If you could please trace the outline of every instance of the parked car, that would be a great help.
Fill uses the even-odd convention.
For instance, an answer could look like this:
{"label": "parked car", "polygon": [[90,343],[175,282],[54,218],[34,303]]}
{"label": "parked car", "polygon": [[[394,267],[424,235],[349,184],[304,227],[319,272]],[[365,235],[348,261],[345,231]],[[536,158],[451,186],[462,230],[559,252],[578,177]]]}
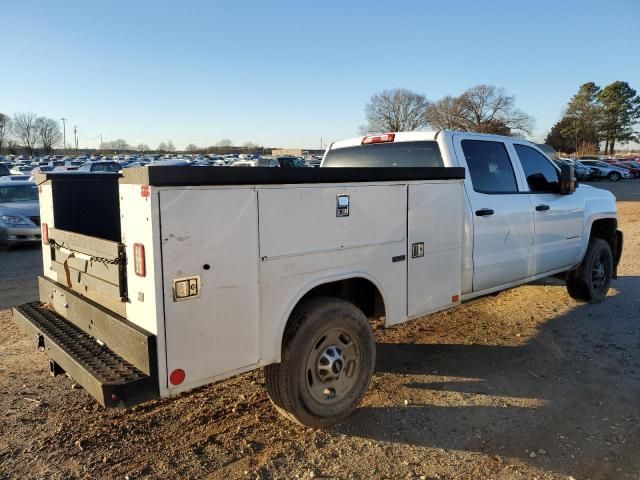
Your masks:
{"label": "parked car", "polygon": [[302,160],[296,157],[284,156],[268,157],[270,156],[264,156],[257,160],[256,166],[261,167],[271,167],[294,168],[303,168],[307,167],[306,163]]}
{"label": "parked car", "polygon": [[598,171],[599,178],[607,178],[611,181],[618,181],[624,178],[627,179],[632,177],[631,172],[623,168],[617,167],[603,161],[599,160],[592,160],[587,159],[579,161],[583,164],[591,167],[595,167]]}
{"label": "parked car", "polygon": [[114,161],[96,161],[94,162],[87,162],[82,165],[78,168],[78,171],[85,172],[100,173],[104,172],[111,173],[118,173],[121,169],[121,165]]}
{"label": "parked car", "polygon": [[573,166],[576,176],[578,180],[589,180],[598,174],[597,170],[591,168],[584,165],[579,162],[569,159],[562,158],[554,161],[560,166],[564,164]]}
{"label": "parked car", "polygon": [[632,178],[638,178],[640,175],[640,168],[637,167],[633,165],[629,162],[612,162],[611,165],[622,168],[627,170],[632,174]]}
{"label": "parked car", "polygon": [[0,177],[12,175],[8,167],[5,165],[1,163],[0,164]]}
{"label": "parked car", "polygon": [[254,167],[256,166],[256,162],[252,160],[238,160],[231,164],[232,167]]}
{"label": "parked car", "polygon": [[11,167],[10,173],[13,175],[29,174],[34,168],[34,166],[30,165],[17,165],[12,168]]}
{"label": "parked car", "polygon": [[12,180],[8,177],[3,177],[0,181],[0,248],[25,243],[39,243],[41,238],[40,225],[40,216],[37,185],[33,182],[26,180]]}

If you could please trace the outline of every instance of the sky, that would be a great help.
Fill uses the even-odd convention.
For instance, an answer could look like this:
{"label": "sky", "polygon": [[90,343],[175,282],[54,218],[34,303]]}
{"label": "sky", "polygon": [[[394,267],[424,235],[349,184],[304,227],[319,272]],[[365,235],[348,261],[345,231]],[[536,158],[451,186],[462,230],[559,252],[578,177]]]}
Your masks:
{"label": "sky", "polygon": [[372,94],[388,88],[408,88],[435,100],[483,83],[497,85],[516,97],[516,106],[536,119],[533,140],[541,141],[560,116],[565,105],[581,84],[592,80],[602,86],[620,79],[640,91],[640,0],[578,1],[394,1],[207,1],[117,0],[105,2],[30,0],[0,0],[0,23],[4,40],[0,44],[0,113],[32,112],[56,119],[67,118],[67,135],[77,125],[80,147],[97,147],[100,133],[105,142],[121,137],[131,144],[145,143],[152,147],[171,139],[179,149],[190,143],[206,147],[228,137],[238,146],[248,141],[265,146],[319,148],[321,139],[326,143],[358,135],[358,128],[365,123],[364,107]]}

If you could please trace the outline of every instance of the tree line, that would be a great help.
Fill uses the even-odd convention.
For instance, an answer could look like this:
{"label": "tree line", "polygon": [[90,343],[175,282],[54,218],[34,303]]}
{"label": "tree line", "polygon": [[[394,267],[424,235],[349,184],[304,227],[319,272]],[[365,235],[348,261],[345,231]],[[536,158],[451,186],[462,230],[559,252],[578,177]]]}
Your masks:
{"label": "tree line", "polygon": [[0,113],[0,152],[14,150],[21,146],[31,156],[39,147],[48,155],[60,143],[63,137],[62,130],[58,121],[53,119],[37,115],[33,113],[16,113],[13,117]]}
{"label": "tree line", "polygon": [[616,81],[602,88],[591,81],[580,86],[578,91],[568,102],[561,119],[551,129],[546,138],[545,142],[557,150],[569,153],[578,152],[598,151],[600,144],[604,142],[604,154],[613,154],[617,142],[623,142],[638,141],[639,135],[637,128],[640,117],[640,97],[637,93],[627,82]]}
{"label": "tree line", "polygon": [[[425,95],[406,89],[393,89],[375,93],[365,106],[366,124],[360,128],[362,134],[394,131],[413,131],[427,128],[477,132],[513,136],[523,136],[533,132],[534,119],[516,107],[515,96],[496,86],[483,84],[470,88],[458,96],[446,96],[432,103]],[[592,82],[582,85],[566,106],[561,120],[552,127],[545,142],[561,152],[572,153],[578,151],[598,151],[603,142],[605,154],[613,154],[617,142],[639,141],[638,123],[640,119],[640,98],[627,82],[616,81],[602,88]]]}
{"label": "tree line", "polygon": [[434,102],[429,101],[425,95],[406,89],[385,90],[372,96],[365,108],[367,124],[360,128],[361,133],[373,133],[387,131],[411,131],[427,128],[468,131],[506,135],[516,135],[531,134],[535,119],[515,107],[515,96],[507,94],[504,89],[491,85],[482,84],[469,89],[458,96],[446,96]]}

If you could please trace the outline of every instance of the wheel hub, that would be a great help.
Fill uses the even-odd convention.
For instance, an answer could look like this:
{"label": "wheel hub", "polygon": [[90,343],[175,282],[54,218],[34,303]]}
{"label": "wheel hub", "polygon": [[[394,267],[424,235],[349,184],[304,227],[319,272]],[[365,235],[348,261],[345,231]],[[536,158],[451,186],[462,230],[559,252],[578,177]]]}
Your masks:
{"label": "wheel hub", "polygon": [[334,345],[332,345],[325,349],[319,357],[317,371],[318,376],[322,381],[326,381],[338,378],[343,371],[345,362],[344,356],[342,350]]}
{"label": "wheel hub", "polygon": [[306,385],[313,398],[320,403],[327,404],[339,401],[347,395],[353,387],[358,378],[356,374],[359,362],[359,348],[356,341],[347,331],[337,328],[322,334],[315,343],[309,354],[306,367]]}

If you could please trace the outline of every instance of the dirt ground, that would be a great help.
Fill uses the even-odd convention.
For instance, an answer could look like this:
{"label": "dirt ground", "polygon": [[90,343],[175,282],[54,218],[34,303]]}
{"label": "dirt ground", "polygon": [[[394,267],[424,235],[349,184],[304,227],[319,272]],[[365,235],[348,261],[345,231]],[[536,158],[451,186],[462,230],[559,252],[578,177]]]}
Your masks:
{"label": "dirt ground", "polygon": [[[254,372],[171,399],[156,401],[128,410],[103,410],[68,377],[48,377],[46,360],[11,322],[8,309],[0,312],[0,478],[94,479],[129,478],[281,479],[308,478],[363,479],[640,479],[640,182],[613,183],[600,184],[617,194],[626,247],[617,279],[607,300],[599,305],[578,304],[571,300],[561,282],[550,280],[512,290],[387,330],[376,330],[378,357],[376,375],[360,409],[346,423],[321,432],[302,428],[277,416],[263,389],[262,371]],[[36,298],[35,275],[41,266],[39,249],[0,252],[0,308]]]}

